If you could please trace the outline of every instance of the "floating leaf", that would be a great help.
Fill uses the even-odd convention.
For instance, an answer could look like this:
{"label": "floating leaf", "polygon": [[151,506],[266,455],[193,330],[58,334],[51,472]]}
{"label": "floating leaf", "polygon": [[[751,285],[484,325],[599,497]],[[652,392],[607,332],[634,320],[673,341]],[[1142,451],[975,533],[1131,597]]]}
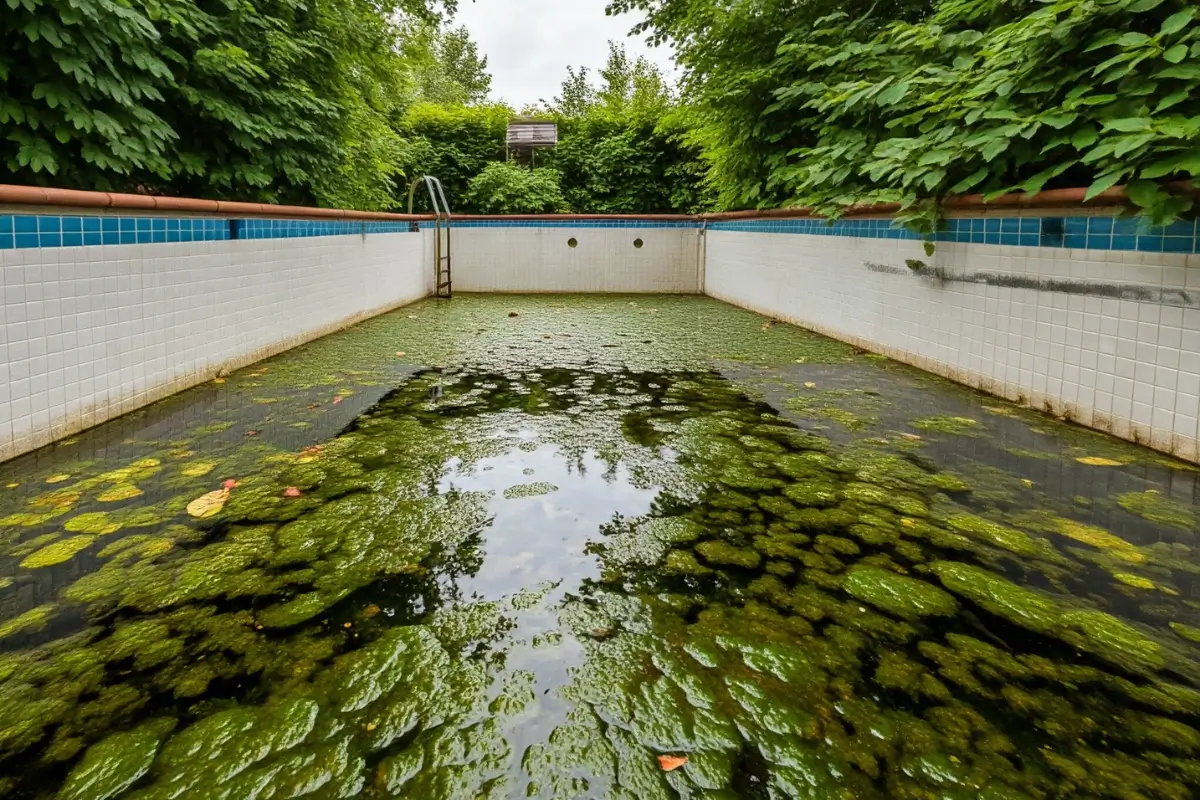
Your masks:
{"label": "floating leaf", "polygon": [[224,378],[218,377],[213,380],[214,385],[215,384],[222,384],[226,383],[226,379]]}
{"label": "floating leaf", "polygon": [[198,462],[185,468],[181,472],[186,477],[201,477],[211,472],[216,467],[215,463],[209,462]]}
{"label": "floating leaf", "polygon": [[345,399],[341,396],[336,396],[331,400],[332,404],[339,404]]}
{"label": "floating leaf", "polygon": [[356,393],[354,390],[346,388],[338,390],[337,395],[340,397],[347,397],[355,395]]}
{"label": "floating leaf", "polygon": [[189,503],[186,509],[190,516],[202,519],[214,516],[222,510],[230,495],[230,489],[225,488],[205,494]]}
{"label": "floating leaf", "polygon": [[70,479],[70,474],[57,474],[46,478],[45,482],[49,484],[54,484],[63,482]]}
{"label": "floating leaf", "polygon": [[100,502],[116,502],[131,499],[145,493],[139,488],[131,484],[119,484],[98,495],[96,499]]}
{"label": "floating leaf", "polygon": [[1102,457],[1086,456],[1088,457],[1080,457],[1076,459],[1079,463],[1091,466],[1125,466],[1124,462],[1119,461]]}
{"label": "floating leaf", "polygon": [[283,493],[285,497],[292,498],[297,498],[302,496],[302,491],[298,488],[293,486],[291,487],[287,487]]}
{"label": "floating leaf", "polygon": [[19,565],[24,568],[34,569],[52,566],[68,561],[78,553],[90,546],[95,540],[96,536],[77,536],[63,539],[40,549],[25,558]]}
{"label": "floating leaf", "polygon": [[238,481],[235,479],[228,479],[222,483],[225,490],[230,490],[238,486]]}
{"label": "floating leaf", "polygon": [[660,766],[663,771],[670,772],[675,770],[687,764],[689,760],[686,756],[662,755],[656,757]]}
{"label": "floating leaf", "polygon": [[67,521],[64,527],[69,532],[93,535],[108,535],[116,532],[122,528],[121,524],[113,521],[108,512],[100,511],[81,514]]}

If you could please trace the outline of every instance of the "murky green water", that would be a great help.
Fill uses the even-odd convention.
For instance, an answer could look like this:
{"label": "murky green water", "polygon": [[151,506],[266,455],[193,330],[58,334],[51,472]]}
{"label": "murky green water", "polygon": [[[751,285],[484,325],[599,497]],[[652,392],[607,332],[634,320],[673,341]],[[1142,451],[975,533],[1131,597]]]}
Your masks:
{"label": "murky green water", "polygon": [[[624,798],[1192,798],[1200,787],[1199,472],[1154,453],[1043,418],[822,338],[698,297],[467,297],[403,309],[0,467],[0,796],[19,798],[619,797]],[[667,772],[659,756],[688,759]]]}

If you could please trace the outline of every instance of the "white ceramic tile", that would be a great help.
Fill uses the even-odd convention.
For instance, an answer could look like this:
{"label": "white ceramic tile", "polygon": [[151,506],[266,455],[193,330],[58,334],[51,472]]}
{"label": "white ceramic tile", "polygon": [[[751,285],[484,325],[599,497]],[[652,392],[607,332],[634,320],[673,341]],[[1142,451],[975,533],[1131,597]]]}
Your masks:
{"label": "white ceramic tile", "polygon": [[[456,290],[471,292],[616,292],[695,293],[700,291],[700,232],[689,228],[544,228],[488,227],[455,229],[453,244],[453,275]],[[633,246],[636,239],[644,241],[641,249]],[[578,244],[573,248],[567,243],[573,238]]]}

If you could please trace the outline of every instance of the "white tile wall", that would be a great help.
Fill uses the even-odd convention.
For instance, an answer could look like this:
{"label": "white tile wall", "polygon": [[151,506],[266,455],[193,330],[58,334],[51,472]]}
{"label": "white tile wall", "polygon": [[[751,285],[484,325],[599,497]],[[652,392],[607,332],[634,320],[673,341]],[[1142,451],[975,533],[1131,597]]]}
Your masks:
{"label": "white tile wall", "polygon": [[432,281],[432,261],[426,253],[429,234],[376,234],[302,238],[10,250],[0,251],[0,460],[9,458],[137,408],[212,377],[218,370],[236,368],[319,336],[345,324],[427,295]]}
{"label": "white tile wall", "polygon": [[[817,330],[967,384],[1196,462],[1200,453],[1200,257],[1116,251],[1095,251],[942,243],[929,259],[918,241],[716,231],[706,233],[705,291],[714,297]],[[910,274],[893,274],[867,269],[866,262],[904,269],[907,259],[918,259],[952,273],[981,272],[1185,290],[1191,302],[1186,306],[925,278]]]}
{"label": "white tile wall", "polygon": [[[594,292],[699,293],[700,285],[699,249],[702,243],[698,228],[650,228],[485,227],[479,228],[456,228],[453,232],[453,275],[455,292]],[[634,241],[641,238],[644,246],[636,249]],[[567,244],[573,237],[578,243],[574,249]]]}

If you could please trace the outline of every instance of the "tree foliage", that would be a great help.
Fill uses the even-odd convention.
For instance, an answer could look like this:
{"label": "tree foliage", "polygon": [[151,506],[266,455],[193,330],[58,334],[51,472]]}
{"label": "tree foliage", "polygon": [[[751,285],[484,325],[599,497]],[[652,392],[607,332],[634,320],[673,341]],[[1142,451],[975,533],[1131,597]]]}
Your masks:
{"label": "tree foliage", "polygon": [[433,17],[432,3],[425,0],[272,0],[254,3],[211,3],[198,0],[148,0],[132,4],[114,0],[78,0],[53,4],[36,0],[5,0],[0,19],[0,131],[0,159],[15,182],[94,189],[163,191],[202,196],[308,203],[325,201],[370,207],[391,196],[399,142],[389,123],[405,81],[398,54],[399,14]]}
{"label": "tree foliage", "polygon": [[[453,210],[465,212],[481,211],[479,207],[471,205],[469,198],[469,182],[491,163],[505,161],[505,133],[511,111],[503,105],[447,106],[428,103],[418,103],[411,107],[399,122],[398,131],[404,139],[403,171],[406,179],[403,191],[407,192],[409,182],[425,175],[436,175],[442,182]],[[430,208],[423,192],[418,194],[416,210],[425,211]]]}
{"label": "tree foliage", "polygon": [[527,169],[511,162],[492,162],[470,181],[466,200],[475,209],[484,214],[552,213],[569,210],[561,189],[561,176],[557,170],[550,168]]}
{"label": "tree foliage", "polygon": [[759,0],[724,5],[707,0],[615,0],[610,11],[642,10],[648,16],[640,30],[673,43],[685,72],[684,86],[690,117],[688,140],[698,145],[711,166],[710,179],[724,206],[815,205],[833,214],[855,203],[899,199],[917,210],[943,196],[967,192],[1000,193],[1089,184],[1091,194],[1128,182],[1130,198],[1154,221],[1162,223],[1192,209],[1191,197],[1162,187],[1164,181],[1194,177],[1200,167],[1200,13],[1189,0],[952,0],[937,3]]}
{"label": "tree foliage", "polygon": [[439,21],[413,17],[405,31],[404,56],[414,79],[416,96],[420,101],[446,105],[478,104],[487,100],[491,87],[492,78],[488,71],[488,58],[479,54],[477,44],[472,40],[466,27],[446,28]]}
{"label": "tree foliage", "polygon": [[[667,79],[646,59],[630,59],[623,48],[613,43],[598,84],[593,85],[588,68],[569,69],[559,97],[529,112],[559,125],[559,147],[538,151],[532,160],[554,171],[558,200],[543,202],[542,190],[549,185],[549,172],[536,184],[518,181],[513,169],[492,170],[493,163],[505,161],[505,131],[512,112],[504,106],[487,105],[471,107],[418,104],[406,114],[399,129],[406,140],[405,173],[411,180],[428,173],[440,177],[456,210],[468,213],[500,213],[495,209],[532,213],[547,209],[593,213],[629,213],[688,212],[708,209],[708,198],[703,188],[703,167],[694,149],[682,143],[681,118],[672,115],[675,104]],[[477,185],[472,179],[487,170],[487,178]]]}

